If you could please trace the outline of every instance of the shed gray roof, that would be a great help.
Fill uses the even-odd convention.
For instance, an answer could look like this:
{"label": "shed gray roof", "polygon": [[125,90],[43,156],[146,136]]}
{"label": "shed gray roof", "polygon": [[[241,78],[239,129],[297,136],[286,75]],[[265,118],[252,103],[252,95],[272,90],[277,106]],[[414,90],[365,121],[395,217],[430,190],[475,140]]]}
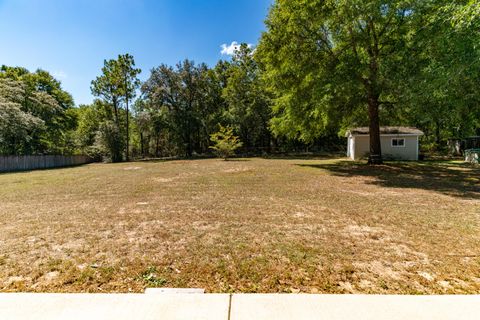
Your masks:
{"label": "shed gray roof", "polygon": [[[423,135],[424,133],[420,130],[416,128],[412,127],[390,126],[383,126],[385,127],[380,127],[380,134],[398,134],[419,135]],[[369,127],[360,127],[356,128],[353,128],[348,131],[347,132],[347,137],[349,134],[354,135],[368,135],[369,133]]]}

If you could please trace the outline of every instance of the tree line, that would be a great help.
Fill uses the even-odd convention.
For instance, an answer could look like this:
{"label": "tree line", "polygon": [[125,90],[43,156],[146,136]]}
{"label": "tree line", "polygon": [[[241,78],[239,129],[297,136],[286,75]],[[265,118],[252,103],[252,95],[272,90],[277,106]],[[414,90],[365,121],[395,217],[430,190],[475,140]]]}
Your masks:
{"label": "tree line", "polygon": [[74,152],[76,148],[73,137],[76,126],[76,116],[72,96],[61,88],[61,83],[46,71],[40,69],[33,73],[24,68],[1,66],[0,71],[0,154],[14,155],[21,154],[66,154]]}
{"label": "tree line", "polygon": [[[259,67],[254,57],[254,51],[244,43],[237,51],[230,61],[221,60],[212,68],[187,59],[173,66],[163,64],[151,70],[149,78],[141,84],[137,78],[140,70],[135,68],[133,57],[129,55],[120,55],[117,59],[105,61],[102,74],[92,82],[92,92],[97,98],[92,105],[81,106],[78,110],[78,125],[79,149],[88,154],[108,157],[113,161],[127,160],[129,156],[140,157],[163,157],[180,156],[189,157],[211,153],[211,136],[223,127],[232,129],[242,142],[241,153],[268,153],[276,142],[270,131],[269,122],[271,118],[270,99],[263,86]],[[131,102],[135,96],[137,87],[139,96],[129,110],[126,91]],[[127,80],[122,74],[130,74]],[[128,123],[130,117],[134,122]]]}
{"label": "tree line", "polygon": [[441,149],[448,138],[464,137],[476,134],[480,125],[480,40],[480,7],[475,1],[415,0],[300,0],[296,1],[276,0],[266,20],[266,28],[255,50],[243,43],[230,61],[221,60],[213,67],[185,60],[172,67],[164,64],[152,69],[147,80],[142,83],[138,79],[141,70],[135,67],[134,57],[127,54],[105,61],[99,76],[91,82],[91,91],[96,98],[92,104],[74,107],[72,98],[48,72],[41,70],[32,73],[22,68],[3,67],[0,71],[0,154],[83,153],[116,161],[128,160],[132,157],[192,156],[211,152],[211,137],[220,130],[230,130],[240,139],[239,152],[257,154],[304,149],[313,146],[319,148],[344,148],[342,136],[349,127],[368,126],[370,130],[370,162],[381,164],[380,125],[416,126],[426,133],[421,145],[427,150]]}

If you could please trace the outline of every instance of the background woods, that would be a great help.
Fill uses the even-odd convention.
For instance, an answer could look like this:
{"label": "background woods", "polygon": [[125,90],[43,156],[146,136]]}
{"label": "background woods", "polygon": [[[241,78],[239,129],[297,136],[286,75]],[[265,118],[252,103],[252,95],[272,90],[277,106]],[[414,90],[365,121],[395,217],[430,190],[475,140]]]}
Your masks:
{"label": "background woods", "polygon": [[134,57],[128,54],[106,61],[97,78],[91,82],[91,91],[96,99],[92,104],[75,107],[72,97],[51,74],[43,70],[32,72],[24,68],[3,66],[0,71],[0,155],[86,154],[116,162],[136,158],[180,156],[190,157],[212,152],[210,137],[222,127],[229,127],[242,143],[237,152],[245,154],[260,154],[292,151],[344,149],[343,134],[348,127],[369,125],[371,137],[370,153],[381,163],[378,129],[383,125],[415,126],[425,132],[422,143],[424,151],[437,151],[445,148],[447,139],[479,134],[480,120],[480,61],[479,6],[473,1],[460,1],[374,0],[364,1],[276,0],[266,20],[266,30],[262,35],[256,48],[243,44],[236,49],[232,58],[211,66],[186,59],[174,66],[162,64],[150,70],[144,82],[139,81],[141,70],[135,67]]}

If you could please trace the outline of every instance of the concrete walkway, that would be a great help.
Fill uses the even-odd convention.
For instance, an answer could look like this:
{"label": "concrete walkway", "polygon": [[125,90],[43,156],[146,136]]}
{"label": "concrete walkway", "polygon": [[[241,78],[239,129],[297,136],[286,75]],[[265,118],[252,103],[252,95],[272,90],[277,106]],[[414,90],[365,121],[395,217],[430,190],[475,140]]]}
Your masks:
{"label": "concrete walkway", "polygon": [[189,293],[173,294],[166,293],[162,294],[33,294],[29,293],[13,294],[0,294],[0,319],[5,320],[30,319],[34,320],[67,319],[121,319],[151,320],[156,319],[220,319],[224,320],[271,319],[326,319],[330,320],[345,319],[367,320],[374,319],[387,319],[391,320],[402,319],[430,320],[459,319],[466,320],[480,319],[480,296],[389,296],[367,295],[313,295],[291,294],[193,294]]}

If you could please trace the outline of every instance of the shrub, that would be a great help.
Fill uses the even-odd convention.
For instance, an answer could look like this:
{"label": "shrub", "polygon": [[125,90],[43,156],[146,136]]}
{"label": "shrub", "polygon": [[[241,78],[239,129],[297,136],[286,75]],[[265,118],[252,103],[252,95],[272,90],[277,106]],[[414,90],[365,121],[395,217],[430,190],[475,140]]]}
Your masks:
{"label": "shrub", "polygon": [[210,140],[215,144],[209,148],[214,150],[215,154],[219,157],[223,158],[225,161],[229,157],[235,154],[235,150],[241,147],[243,144],[238,137],[233,134],[233,129],[230,127],[226,127],[220,126],[219,131],[215,133],[210,135]]}

